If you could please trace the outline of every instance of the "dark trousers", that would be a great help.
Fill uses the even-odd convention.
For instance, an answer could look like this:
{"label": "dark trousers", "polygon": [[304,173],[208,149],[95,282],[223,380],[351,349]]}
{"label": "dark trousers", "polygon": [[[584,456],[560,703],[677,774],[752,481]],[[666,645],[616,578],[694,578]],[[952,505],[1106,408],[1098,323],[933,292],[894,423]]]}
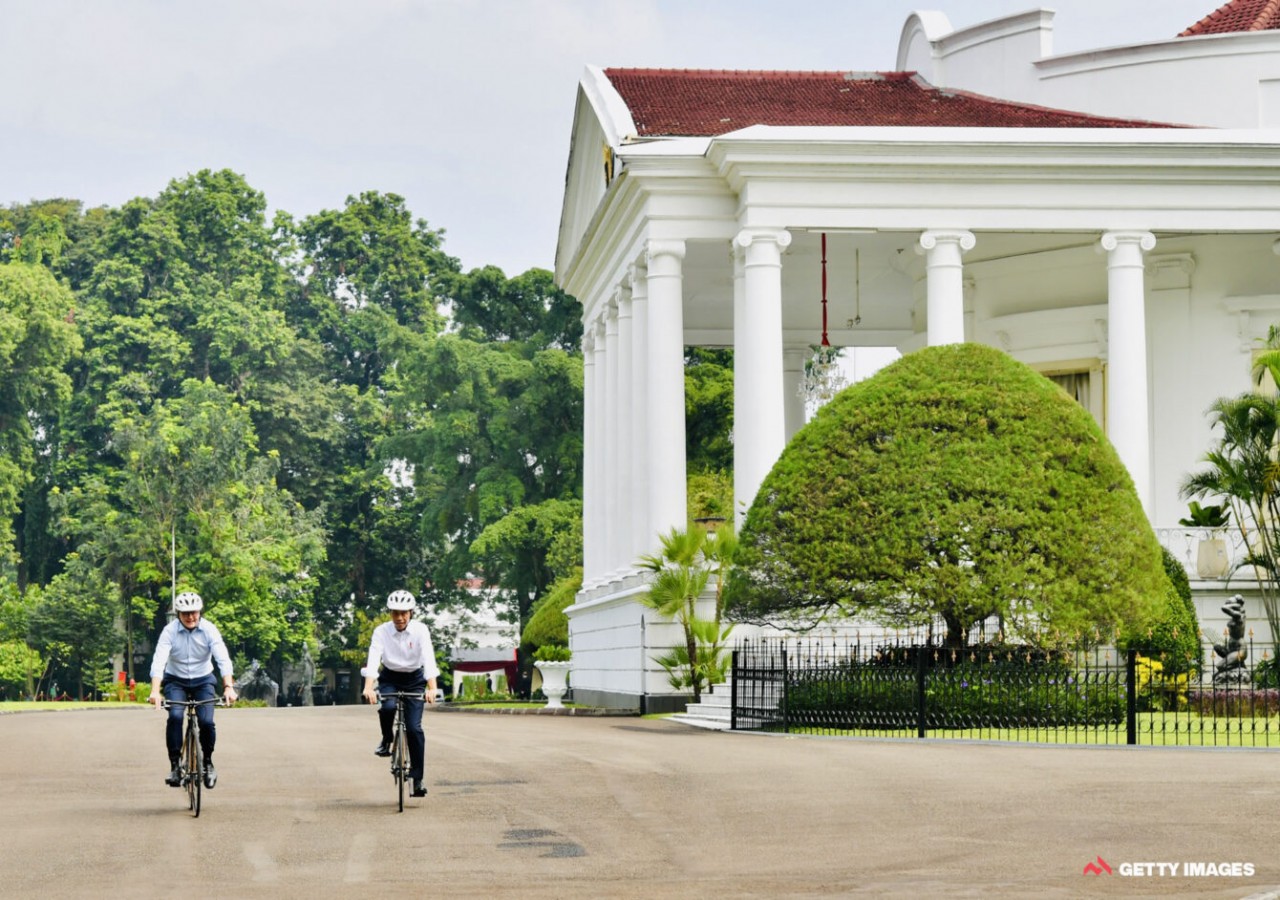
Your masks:
{"label": "dark trousers", "polygon": [[[389,746],[393,738],[396,702],[394,697],[386,696],[398,691],[419,693],[425,690],[427,681],[422,669],[411,672],[400,672],[383,668],[378,676],[378,691],[383,698],[379,708],[379,718],[383,741]],[[406,699],[405,704],[406,734],[410,760],[410,777],[415,780],[422,780],[424,771],[425,739],[422,723],[424,700]]]}
{"label": "dark trousers", "polygon": [[[216,677],[212,673],[201,678],[185,679],[166,674],[161,685],[161,692],[167,701],[209,700],[216,696]],[[185,708],[171,706],[168,710],[168,719],[166,725],[166,743],[171,764],[177,761],[181,749],[182,735]],[[213,704],[205,704],[197,707],[200,745],[205,759],[209,759],[213,753],[216,737]]]}

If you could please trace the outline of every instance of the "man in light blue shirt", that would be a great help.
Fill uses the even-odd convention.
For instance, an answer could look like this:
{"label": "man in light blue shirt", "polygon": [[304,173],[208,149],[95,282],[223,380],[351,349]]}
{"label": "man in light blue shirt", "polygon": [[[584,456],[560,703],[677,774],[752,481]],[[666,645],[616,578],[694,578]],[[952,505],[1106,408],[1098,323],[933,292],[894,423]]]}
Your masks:
{"label": "man in light blue shirt", "polygon": [[[225,702],[234,703],[237,697],[233,684],[233,668],[228,652],[219,631],[211,622],[202,619],[203,600],[196,592],[182,592],[175,597],[174,608],[178,617],[163,629],[157,643],[151,667],[151,702],[159,708],[162,698],[169,701],[212,700],[215,696],[216,678],[213,671],[215,661],[223,679]],[[205,787],[212,789],[218,778],[211,759],[216,739],[213,703],[206,703],[197,708],[200,743],[204,759]],[[180,786],[181,778],[178,769],[184,710],[182,706],[170,706],[166,730],[166,742],[171,768],[166,783],[174,787]]]}

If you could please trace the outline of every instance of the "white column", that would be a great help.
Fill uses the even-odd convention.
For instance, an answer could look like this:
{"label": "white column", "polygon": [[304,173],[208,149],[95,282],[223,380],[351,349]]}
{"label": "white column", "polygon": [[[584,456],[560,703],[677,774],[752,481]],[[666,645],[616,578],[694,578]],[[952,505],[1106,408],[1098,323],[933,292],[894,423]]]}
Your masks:
{"label": "white column", "polygon": [[619,361],[617,304],[619,295],[615,293],[606,306],[605,319],[606,389],[604,393],[606,438],[605,486],[607,550],[606,571],[612,578],[622,566],[622,513],[620,503],[622,488],[622,471],[619,466],[620,449],[619,432]]}
{"label": "white column", "polygon": [[734,240],[742,261],[742,318],[734,323],[735,345],[734,387],[735,393],[735,410],[747,410],[748,414],[734,421],[735,444],[734,501],[739,518],[745,514],[761,484],[785,446],[786,439],[783,379],[781,253],[791,242],[791,234],[785,230],[745,229]]}
{"label": "white column", "polygon": [[748,509],[747,505],[738,501],[744,489],[740,483],[742,468],[737,464],[743,445],[741,423],[747,420],[752,414],[749,397],[739,387],[739,373],[742,369],[738,362],[742,351],[742,323],[746,320],[745,297],[744,255],[735,240],[732,246],[733,268],[733,284],[734,361],[733,433],[734,455],[733,490],[734,526],[740,532]]}
{"label": "white column", "polygon": [[630,269],[632,312],[632,447],[630,481],[632,489],[631,515],[633,544],[631,550],[633,559],[658,549],[650,545],[649,510],[649,455],[645,441],[649,366],[648,351],[648,297],[647,268],[642,264],[635,264]]}
{"label": "white column", "polygon": [[616,479],[618,486],[616,522],[618,527],[618,567],[625,573],[633,570],[637,555],[635,551],[632,463],[635,425],[632,361],[632,289],[627,282],[618,295],[617,312],[617,388],[614,399],[617,410],[617,468]]}
{"label": "white column", "polygon": [[586,323],[582,340],[584,370],[583,425],[583,582],[585,587],[593,581],[603,569],[599,559],[598,537],[600,532],[599,511],[597,497],[599,486],[596,458],[599,452],[595,430],[597,415],[597,399],[599,391],[595,349],[594,326]]}
{"label": "white column", "polygon": [[962,254],[975,246],[975,236],[967,230],[928,230],[921,235],[918,250],[926,255],[927,285],[927,345],[932,346],[964,342],[964,304]]}
{"label": "white column", "polygon": [[610,570],[609,547],[609,519],[607,483],[609,477],[606,417],[608,388],[607,379],[607,356],[605,350],[605,328],[603,318],[598,316],[592,324],[592,336],[594,349],[596,390],[593,405],[593,422],[592,437],[595,448],[592,459],[595,487],[593,495],[596,559],[593,582],[597,584],[605,580]]}
{"label": "white column", "polygon": [[1102,234],[1101,247],[1107,254],[1108,282],[1108,364],[1106,384],[1107,394],[1107,434],[1133,479],[1139,497],[1149,517],[1151,492],[1145,306],[1144,253],[1155,247],[1155,237],[1146,231],[1113,231]]}
{"label": "white column", "polygon": [[682,266],[686,244],[681,240],[650,240],[647,249],[648,338],[647,445],[649,460],[649,544],[657,549],[659,535],[687,525],[687,488],[686,484],[683,295]]}
{"label": "white column", "polygon": [[805,399],[801,393],[804,377],[804,367],[810,351],[805,348],[785,348],[783,354],[783,388],[785,415],[785,437],[788,442],[805,423]]}

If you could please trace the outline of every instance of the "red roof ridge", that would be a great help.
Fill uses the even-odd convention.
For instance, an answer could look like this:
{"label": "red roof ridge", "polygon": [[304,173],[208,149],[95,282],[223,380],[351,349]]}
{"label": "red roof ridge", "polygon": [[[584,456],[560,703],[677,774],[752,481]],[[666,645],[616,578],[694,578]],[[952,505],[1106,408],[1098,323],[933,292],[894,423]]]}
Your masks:
{"label": "red roof ridge", "polygon": [[610,67],[603,70],[607,76],[622,75],[641,77],[679,75],[683,77],[756,78],[763,76],[778,78],[811,79],[829,79],[840,76],[848,80],[905,80],[918,74],[913,71],[893,72],[825,70],[718,69],[664,68],[640,67]]}
{"label": "red roof ridge", "polygon": [[962,90],[936,87],[914,71],[874,72],[609,68],[602,70],[631,113],[637,136],[717,136],[753,125],[813,127],[822,126],[903,126],[1099,128],[1180,127],[1172,124],[1095,115],[991,97]]}
{"label": "red roof ridge", "polygon": [[[1121,124],[1131,127],[1146,125],[1162,128],[1191,128],[1196,126],[1174,124],[1149,120],[1105,116],[1084,112],[1079,112],[1019,101],[1015,101],[960,89],[935,86],[919,77],[920,84],[924,89],[935,91],[943,95],[963,97],[995,105],[1002,105],[1021,110],[1034,110],[1049,114],[1067,114],[1084,119],[1096,121],[1100,123]],[[1279,4],[1280,0],[1272,0]]]}
{"label": "red roof ridge", "polygon": [[1185,37],[1216,34],[1242,33],[1280,29],[1280,0],[1230,0],[1226,4],[1218,8],[1178,34],[1177,37]]}

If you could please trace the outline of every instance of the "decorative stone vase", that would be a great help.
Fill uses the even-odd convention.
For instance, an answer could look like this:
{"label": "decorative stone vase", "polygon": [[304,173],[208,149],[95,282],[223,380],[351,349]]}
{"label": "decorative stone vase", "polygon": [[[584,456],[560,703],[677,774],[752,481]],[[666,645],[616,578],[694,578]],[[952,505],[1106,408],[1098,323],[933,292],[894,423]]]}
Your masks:
{"label": "decorative stone vase", "polygon": [[542,690],[547,699],[546,708],[563,708],[562,699],[567,689],[567,679],[571,665],[570,661],[538,661],[533,664],[542,673]]}
{"label": "decorative stone vase", "polygon": [[1201,579],[1221,579],[1225,577],[1230,567],[1230,560],[1225,539],[1219,537],[1201,538],[1198,544],[1197,553],[1197,573]]}

